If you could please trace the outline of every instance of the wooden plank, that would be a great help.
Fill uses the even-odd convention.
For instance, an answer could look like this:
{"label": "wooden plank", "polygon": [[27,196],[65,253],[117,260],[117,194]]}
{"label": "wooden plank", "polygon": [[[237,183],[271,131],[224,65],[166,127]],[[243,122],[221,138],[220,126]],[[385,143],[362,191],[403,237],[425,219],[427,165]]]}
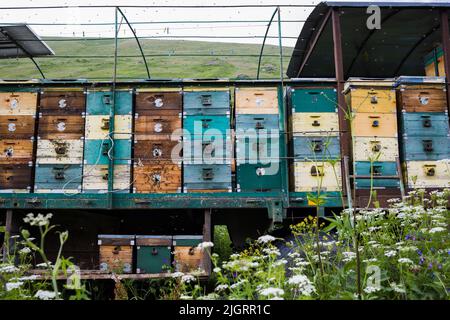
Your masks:
{"label": "wooden plank", "polygon": [[[177,130],[181,129],[182,125],[182,120],[178,115],[172,116],[149,116],[146,115],[142,116],[138,116],[135,120],[135,140],[170,140],[173,133]],[[178,135],[173,138],[178,139],[179,135]]]}
{"label": "wooden plank", "polygon": [[339,123],[338,114],[329,112],[327,113],[294,113],[292,116],[293,134],[314,135],[319,135],[323,134],[330,135],[338,135],[339,131]]}
{"label": "wooden plank", "polygon": [[341,164],[339,163],[335,164],[334,171],[332,165],[327,162],[304,162],[296,161],[294,164],[294,174],[295,192],[306,192],[317,191],[319,187],[323,191],[337,191],[341,190],[342,183],[341,174]]}
{"label": "wooden plank", "polygon": [[236,113],[241,114],[277,114],[277,116],[279,112],[278,107],[278,93],[277,88],[246,88],[240,87],[235,89],[235,103]]}
{"label": "wooden plank", "polygon": [[448,163],[443,162],[439,161],[406,161],[406,168],[408,183],[408,188],[446,188],[450,187],[450,171]]}
{"label": "wooden plank", "polygon": [[396,94],[395,90],[385,89],[380,89],[375,87],[373,88],[353,88],[349,91],[351,107],[353,112],[384,113],[396,113]]}
{"label": "wooden plank", "polygon": [[399,100],[401,108],[407,112],[447,112],[447,99],[445,91],[443,87],[439,88],[435,88],[434,85],[418,85],[416,86],[412,85],[406,86],[402,86],[399,92]]}
{"label": "wooden plank", "polygon": [[29,139],[34,136],[35,126],[35,117],[30,115],[10,115],[4,116],[3,114],[0,118],[0,139]]}
{"label": "wooden plank", "polygon": [[37,157],[36,162],[39,164],[73,164],[82,163],[83,159],[83,150],[84,140],[65,140],[57,139],[49,140],[39,139],[38,142],[37,153]]}
{"label": "wooden plank", "polygon": [[133,257],[133,246],[119,245],[112,246],[108,245],[100,245],[99,250],[99,256],[100,266],[101,270],[107,271],[111,271],[119,273],[132,273]]}
{"label": "wooden plank", "polygon": [[85,111],[86,107],[86,103],[85,94],[81,91],[49,91],[45,90],[45,91],[41,93],[40,100],[40,114],[45,115],[77,115],[81,116]]}
{"label": "wooden plank", "polygon": [[161,140],[162,141],[154,140],[136,140],[134,146],[134,158],[136,162],[141,162],[145,164],[158,164],[160,161],[162,164],[167,163],[171,164],[172,156],[172,152],[177,145],[179,145],[179,141]]}
{"label": "wooden plank", "polygon": [[48,140],[53,139],[81,139],[84,135],[84,129],[85,121],[84,117],[80,116],[68,115],[60,115],[56,116],[42,116],[39,120],[39,124],[38,135],[40,139],[46,139]]}
{"label": "wooden plank", "polygon": [[149,92],[137,91],[136,95],[135,110],[136,114],[140,116],[172,115],[177,116],[182,110],[182,93],[180,88],[177,92],[163,91],[153,92]]}
{"label": "wooden plank", "polygon": [[354,137],[353,139],[354,161],[368,161],[371,159],[379,161],[395,161],[399,154],[398,142],[397,138],[383,137]]}
{"label": "wooden plank", "polygon": [[181,166],[176,164],[169,163],[163,164],[147,164],[140,166],[135,164],[134,171],[134,178],[133,189],[135,193],[174,193],[181,192],[181,181],[182,177],[181,172]]}
{"label": "wooden plank", "polygon": [[11,164],[6,165],[2,164],[0,167],[0,190],[5,189],[25,189],[31,188],[31,167],[27,165],[9,165]]}
{"label": "wooden plank", "polygon": [[27,164],[32,161],[33,155],[33,140],[20,140],[6,139],[4,140],[0,140],[0,164]]}
{"label": "wooden plank", "polygon": [[355,113],[353,121],[353,131],[352,129],[353,136],[368,137],[398,137],[397,124],[397,118],[396,114],[382,113]]}
{"label": "wooden plank", "polygon": [[37,101],[37,93],[31,92],[2,92],[0,95],[0,115],[29,115],[34,116],[36,115]]}

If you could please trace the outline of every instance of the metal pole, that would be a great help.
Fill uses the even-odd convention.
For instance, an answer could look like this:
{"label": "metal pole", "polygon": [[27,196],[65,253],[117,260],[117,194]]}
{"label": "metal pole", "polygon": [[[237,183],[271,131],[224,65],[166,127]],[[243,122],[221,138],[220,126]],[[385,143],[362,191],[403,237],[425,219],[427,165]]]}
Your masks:
{"label": "metal pole", "polygon": [[450,81],[449,83],[450,75],[450,40],[449,21],[448,23],[449,18],[447,9],[442,9],[441,14],[441,24],[442,44],[444,60],[445,73],[446,79],[447,106],[449,112],[450,114]]}
{"label": "metal pole", "polygon": [[[211,209],[205,209],[204,214],[203,236],[203,241],[206,242],[210,242],[212,238],[211,231],[212,227],[211,222]],[[203,258],[203,267],[207,275],[211,275],[211,249],[209,248],[205,248],[205,250]]]}
{"label": "metal pole", "polygon": [[146,69],[147,75],[149,80],[151,78],[147,62],[142,48],[139,40],[134,30],[125,15],[119,7],[117,7],[117,9],[121,14],[125,21],[129,27],[135,38],[142,56]]}
{"label": "metal pole", "polygon": [[3,248],[3,253],[2,251],[3,257],[3,263],[7,263],[8,262],[10,247],[11,243],[10,239],[12,228],[12,221],[13,211],[9,208],[6,212],[5,230]]}
{"label": "metal pole", "polygon": [[268,33],[269,30],[276,13],[279,11],[279,7],[277,7],[273,13],[273,14],[270,20],[269,21],[265,34],[263,40],[262,46],[260,52],[258,64],[257,74],[257,78],[259,81],[260,69],[261,61],[266,39],[267,39]]}
{"label": "metal pole", "polygon": [[118,53],[118,34],[119,30],[118,23],[118,7],[116,7],[115,12],[115,22],[114,57],[113,77],[112,86],[112,102],[110,110],[110,117],[109,138],[110,142],[112,142],[111,146],[112,150],[108,153],[111,155],[109,159],[108,174],[108,207],[112,209],[112,202],[114,187],[114,123],[116,99],[116,87],[117,75]]}

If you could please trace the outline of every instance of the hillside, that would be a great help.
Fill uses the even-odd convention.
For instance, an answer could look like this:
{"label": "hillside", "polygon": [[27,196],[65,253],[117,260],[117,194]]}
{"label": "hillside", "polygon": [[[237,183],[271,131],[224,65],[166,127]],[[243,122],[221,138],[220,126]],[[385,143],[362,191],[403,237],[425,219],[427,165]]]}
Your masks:
{"label": "hillside", "polygon": [[[256,74],[260,45],[193,41],[157,40],[141,40],[152,78],[235,78],[243,75],[254,78]],[[69,38],[60,38],[59,41],[45,41],[55,52],[57,56],[50,58],[36,58],[47,78],[78,78],[111,79],[113,70],[114,43],[112,39],[100,40],[87,40],[65,41]],[[119,47],[119,56],[127,56],[119,58],[118,73],[118,78],[146,78],[146,71],[136,43],[134,39],[120,40]],[[40,78],[39,74],[29,59],[9,59],[0,61],[0,79],[17,79]],[[262,61],[261,78],[279,78],[279,50],[277,46],[265,46],[264,54],[277,56],[265,56]],[[287,67],[293,48],[284,48],[284,69]],[[240,56],[238,55],[255,55],[250,57]],[[75,58],[65,58],[68,56],[79,56]],[[186,56],[194,54],[198,56]],[[85,56],[97,56],[95,58]]]}

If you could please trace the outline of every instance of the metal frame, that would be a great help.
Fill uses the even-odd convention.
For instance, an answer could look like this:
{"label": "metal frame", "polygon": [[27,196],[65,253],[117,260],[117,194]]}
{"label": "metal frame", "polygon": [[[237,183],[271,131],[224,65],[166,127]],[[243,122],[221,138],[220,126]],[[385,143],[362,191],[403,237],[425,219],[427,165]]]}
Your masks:
{"label": "metal frame", "polygon": [[260,67],[262,58],[263,52],[270,27],[274,18],[276,13],[279,11],[279,7],[277,7],[273,13],[271,19],[270,19],[267,27],[265,33],[261,48],[259,56],[256,79],[259,80],[260,71]]}
{"label": "metal frame", "polygon": [[447,106],[450,114],[450,80],[449,82],[450,76],[450,41],[449,18],[448,9],[441,9],[441,26],[442,44],[444,59],[444,63],[446,75],[446,80]]}

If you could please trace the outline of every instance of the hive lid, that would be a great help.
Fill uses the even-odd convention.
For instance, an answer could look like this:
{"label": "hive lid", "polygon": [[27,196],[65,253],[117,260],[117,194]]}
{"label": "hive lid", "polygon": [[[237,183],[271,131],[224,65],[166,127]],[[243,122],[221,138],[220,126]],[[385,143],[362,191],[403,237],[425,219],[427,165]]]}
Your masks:
{"label": "hive lid", "polygon": [[135,240],[135,236],[133,235],[111,235],[102,234],[98,235],[98,245],[134,245]]}
{"label": "hive lid", "polygon": [[396,87],[403,84],[444,84],[445,82],[445,77],[427,76],[402,76],[398,77],[395,83],[395,87]]}
{"label": "hive lid", "polygon": [[178,236],[173,236],[173,241],[174,245],[183,246],[195,246],[202,242],[203,240],[203,236],[201,235],[176,235]]}
{"label": "hive lid", "polygon": [[347,93],[351,88],[356,87],[388,87],[393,88],[395,82],[395,78],[370,78],[350,77],[345,84],[344,89],[344,93]]}
{"label": "hive lid", "polygon": [[141,246],[170,246],[172,243],[172,236],[162,235],[156,235],[158,236],[152,235],[144,235],[142,236],[136,236],[136,245]]}

